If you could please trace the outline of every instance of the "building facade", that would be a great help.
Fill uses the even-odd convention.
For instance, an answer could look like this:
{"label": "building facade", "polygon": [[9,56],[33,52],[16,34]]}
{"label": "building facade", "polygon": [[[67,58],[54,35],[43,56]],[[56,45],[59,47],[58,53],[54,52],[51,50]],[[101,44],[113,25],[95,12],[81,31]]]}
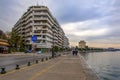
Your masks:
{"label": "building facade", "polygon": [[0,31],[0,53],[4,53],[4,54],[8,52],[9,43],[8,42],[5,38],[6,38],[6,37],[5,33],[1,30]]}
{"label": "building facade", "polygon": [[69,40],[65,35],[64,37],[64,48],[68,49],[69,47]]}
{"label": "building facade", "polygon": [[[21,35],[23,39],[23,43],[25,44],[26,49],[31,49],[33,45],[34,46],[36,47],[34,48],[45,48],[50,49],[54,46],[58,46],[59,48],[63,48],[64,46],[64,41],[65,43],[64,38],[65,34],[63,30],[60,26],[56,19],[53,17],[49,9],[47,8],[49,7],[43,6],[31,6],[22,16],[17,22],[14,26],[13,30]],[[31,38],[33,35],[37,36],[37,42],[32,42]]]}
{"label": "building facade", "polygon": [[86,46],[86,42],[83,40],[82,39],[79,43],[79,48],[85,48]]}

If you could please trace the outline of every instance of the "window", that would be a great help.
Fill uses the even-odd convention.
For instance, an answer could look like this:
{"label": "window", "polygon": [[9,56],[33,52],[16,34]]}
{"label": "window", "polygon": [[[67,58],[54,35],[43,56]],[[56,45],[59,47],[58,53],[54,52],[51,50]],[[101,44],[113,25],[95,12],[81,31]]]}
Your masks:
{"label": "window", "polygon": [[48,31],[44,30],[43,29],[43,33],[46,33]]}
{"label": "window", "polygon": [[43,38],[46,38],[45,34],[44,36],[43,34]]}
{"label": "window", "polygon": [[41,37],[41,35],[38,35],[38,37]]}
{"label": "window", "polygon": [[46,28],[46,26],[43,26],[43,28]]}
{"label": "window", "polygon": [[42,31],[40,30],[34,30],[34,33],[40,33]]}
{"label": "window", "polygon": [[42,40],[38,40],[37,43],[40,43],[41,41]]}
{"label": "window", "polygon": [[44,43],[47,41],[43,40],[43,44]]}

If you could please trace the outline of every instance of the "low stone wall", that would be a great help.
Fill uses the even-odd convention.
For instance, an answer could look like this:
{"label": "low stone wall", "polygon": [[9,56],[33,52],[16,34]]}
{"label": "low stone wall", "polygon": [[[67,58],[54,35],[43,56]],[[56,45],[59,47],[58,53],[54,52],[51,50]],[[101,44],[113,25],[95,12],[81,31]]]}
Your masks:
{"label": "low stone wall", "polygon": [[86,75],[86,80],[100,80],[100,79],[97,75],[88,65],[85,61],[83,57],[79,54],[79,55],[81,62],[84,72]]}

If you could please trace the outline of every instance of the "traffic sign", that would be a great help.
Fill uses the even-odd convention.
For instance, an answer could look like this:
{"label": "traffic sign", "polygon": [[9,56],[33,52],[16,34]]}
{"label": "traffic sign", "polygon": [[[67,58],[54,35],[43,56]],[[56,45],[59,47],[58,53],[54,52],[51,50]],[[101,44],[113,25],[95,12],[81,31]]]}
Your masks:
{"label": "traffic sign", "polygon": [[33,35],[31,38],[33,42],[37,42],[37,36]]}

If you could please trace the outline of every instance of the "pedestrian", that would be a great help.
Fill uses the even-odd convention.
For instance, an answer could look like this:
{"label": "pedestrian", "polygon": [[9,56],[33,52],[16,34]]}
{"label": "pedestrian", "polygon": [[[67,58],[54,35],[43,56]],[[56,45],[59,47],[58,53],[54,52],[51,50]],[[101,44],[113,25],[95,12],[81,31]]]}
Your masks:
{"label": "pedestrian", "polygon": [[74,49],[72,52],[72,53],[74,57],[75,52]]}
{"label": "pedestrian", "polygon": [[78,51],[79,50],[75,50],[75,53],[77,57]]}

